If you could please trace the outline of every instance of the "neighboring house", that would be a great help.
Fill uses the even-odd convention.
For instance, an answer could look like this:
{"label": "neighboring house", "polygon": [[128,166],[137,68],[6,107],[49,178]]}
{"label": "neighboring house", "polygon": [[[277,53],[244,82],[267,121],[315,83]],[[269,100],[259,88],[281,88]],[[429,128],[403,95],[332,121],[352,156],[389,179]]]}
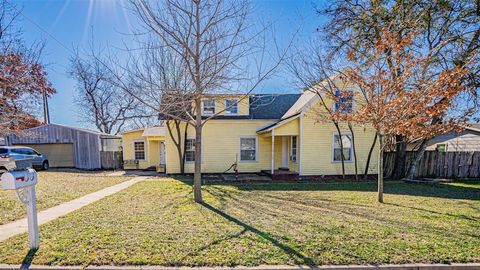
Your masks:
{"label": "neighboring house", "polygon": [[[339,136],[332,122],[318,122],[318,112],[324,110],[316,93],[307,91],[302,94],[271,94],[251,95],[241,100],[242,95],[213,95],[203,100],[202,111],[205,117],[220,112],[226,108],[232,106],[205,124],[202,131],[202,173],[223,173],[236,162],[239,173],[265,171],[274,175],[283,173],[285,169],[302,176],[342,175]],[[161,164],[166,167],[166,172],[173,174],[181,172],[177,149],[166,127],[156,127],[152,129],[142,129],[122,133],[124,154],[124,160],[129,164],[137,164],[126,168],[136,168],[143,169]],[[360,126],[354,126],[354,130],[359,174],[363,174],[369,150],[373,142],[375,131],[371,128]],[[186,135],[186,142],[184,137],[185,123],[181,125],[181,141],[185,151],[185,172],[192,173],[194,169],[194,156],[195,130],[189,124]],[[342,123],[342,138],[344,145],[346,174],[354,174],[354,160],[350,130]],[[368,173],[377,174],[378,145],[373,151]],[[356,109],[356,100],[349,100],[351,108]],[[335,108],[334,100],[327,100],[328,106]],[[178,139],[173,131],[173,138]]]}
{"label": "neighboring house", "polygon": [[41,126],[25,130],[20,134],[12,134],[6,136],[6,144],[27,146],[33,148],[47,157],[51,167],[69,167],[83,169],[105,169],[119,167],[114,164],[120,164],[121,137],[85,129],[54,124],[47,124]]}
{"label": "neighboring house", "polygon": [[[427,151],[454,152],[463,152],[480,151],[480,124],[471,124],[462,131],[460,132],[454,131],[444,134],[439,135],[430,140],[427,144]],[[409,145],[409,150],[417,149],[421,140],[417,140]]]}

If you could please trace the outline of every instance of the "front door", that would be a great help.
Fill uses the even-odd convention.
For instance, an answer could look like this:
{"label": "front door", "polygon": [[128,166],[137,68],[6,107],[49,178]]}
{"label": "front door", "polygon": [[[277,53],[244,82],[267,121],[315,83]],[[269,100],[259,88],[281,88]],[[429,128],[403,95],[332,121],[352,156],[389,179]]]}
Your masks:
{"label": "front door", "polygon": [[284,136],[282,138],[282,167],[287,168],[288,166],[288,137]]}
{"label": "front door", "polygon": [[159,150],[160,154],[159,152],[160,155],[159,158],[159,164],[161,165],[165,165],[165,144],[164,142],[160,142],[160,148],[159,146],[160,152]]}

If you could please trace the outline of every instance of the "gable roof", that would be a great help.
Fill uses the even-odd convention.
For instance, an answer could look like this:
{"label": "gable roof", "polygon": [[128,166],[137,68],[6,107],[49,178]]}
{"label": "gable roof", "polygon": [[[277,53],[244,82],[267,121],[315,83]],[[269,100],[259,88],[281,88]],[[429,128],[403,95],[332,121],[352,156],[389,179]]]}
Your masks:
{"label": "gable roof", "polygon": [[285,119],[298,114],[303,110],[313,103],[319,99],[316,93],[312,91],[305,91],[291,107],[285,113],[285,114],[280,118]]}
{"label": "gable roof", "polygon": [[293,120],[298,118],[300,115],[300,113],[298,113],[285,118],[284,118],[272,124],[267,125],[267,126],[257,129],[256,133],[261,133],[270,131],[276,128],[288,123]]}
{"label": "gable roof", "polygon": [[466,129],[478,132],[480,132],[480,124],[468,124],[468,127],[467,125]]}
{"label": "gable roof", "polygon": [[334,73],[334,74],[324,79],[317,84],[304,91],[302,95],[293,105],[282,117],[282,119],[288,118],[299,113],[306,110],[315,104],[320,100],[319,94],[323,96],[319,88],[324,87],[329,87],[329,84],[332,83],[336,84],[339,80],[340,73]]}
{"label": "gable roof", "polygon": [[163,126],[154,126],[156,127],[146,128],[145,128],[142,134],[142,137],[155,136],[165,136],[165,127]]}

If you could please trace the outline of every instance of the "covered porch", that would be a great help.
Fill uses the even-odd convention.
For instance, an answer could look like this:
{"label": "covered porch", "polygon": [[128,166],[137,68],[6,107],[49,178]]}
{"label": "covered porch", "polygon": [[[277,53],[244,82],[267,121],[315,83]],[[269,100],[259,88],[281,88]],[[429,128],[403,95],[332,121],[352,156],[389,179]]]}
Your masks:
{"label": "covered porch", "polygon": [[155,127],[153,128],[146,128],[141,136],[146,138],[146,147],[148,155],[147,160],[148,165],[150,169],[153,169],[160,173],[165,173],[166,171],[165,133],[165,127]]}
{"label": "covered porch", "polygon": [[274,180],[299,180],[300,166],[299,154],[301,150],[300,147],[300,124],[298,115],[297,115],[263,128],[257,131],[258,135],[270,140],[271,148],[271,165],[269,170],[262,170],[262,172],[269,176]]}

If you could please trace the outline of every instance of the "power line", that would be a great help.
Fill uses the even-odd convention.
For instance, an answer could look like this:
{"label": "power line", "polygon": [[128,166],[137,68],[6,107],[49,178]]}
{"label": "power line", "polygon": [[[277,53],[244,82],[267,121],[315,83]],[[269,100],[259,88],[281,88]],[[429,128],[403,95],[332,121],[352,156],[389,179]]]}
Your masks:
{"label": "power line", "polygon": [[8,1],[5,2],[9,4],[9,5],[26,19],[40,30],[50,37],[52,39],[55,41],[70,53],[73,54],[75,54],[72,50],[65,45],[46,30],[38,24],[33,20],[27,16],[20,10],[15,7],[17,6],[15,6]]}

